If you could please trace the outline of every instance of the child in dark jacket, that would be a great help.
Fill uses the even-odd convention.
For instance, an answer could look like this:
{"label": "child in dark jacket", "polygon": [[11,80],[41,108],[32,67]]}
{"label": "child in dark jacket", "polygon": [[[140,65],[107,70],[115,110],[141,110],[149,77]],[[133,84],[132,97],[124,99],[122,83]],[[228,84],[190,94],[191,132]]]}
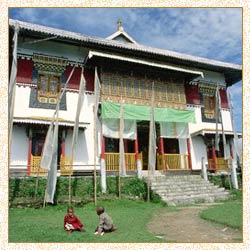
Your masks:
{"label": "child in dark jacket", "polygon": [[86,231],[83,228],[83,224],[81,222],[78,218],[78,217],[74,215],[74,211],[72,207],[69,207],[67,211],[68,212],[66,216],[65,214],[64,221],[64,229],[69,233],[73,232],[74,231]]}
{"label": "child in dark jacket", "polygon": [[99,217],[99,223],[95,231],[95,234],[98,235],[104,235],[105,232],[112,232],[116,230],[115,226],[113,224],[112,218],[106,213],[104,211],[104,207],[102,206],[100,206],[96,208],[96,212]]}

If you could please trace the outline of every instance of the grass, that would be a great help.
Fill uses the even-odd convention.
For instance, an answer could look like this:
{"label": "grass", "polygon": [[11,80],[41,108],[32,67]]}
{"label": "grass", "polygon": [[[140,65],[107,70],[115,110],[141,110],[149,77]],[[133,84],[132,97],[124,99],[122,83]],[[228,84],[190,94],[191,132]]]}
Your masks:
{"label": "grass", "polygon": [[226,201],[222,204],[211,207],[202,211],[200,215],[203,219],[219,223],[230,227],[237,228],[242,230],[242,220],[243,222],[242,216],[243,212],[242,207],[242,192],[238,191],[234,191],[233,194],[233,198],[227,201]]}
{"label": "grass", "polygon": [[98,205],[102,205],[105,207],[105,211],[111,216],[118,230],[112,233],[106,234],[101,237],[96,236],[93,233],[98,223],[98,218],[95,211],[95,207],[93,203],[89,203],[81,207],[74,207],[75,213],[83,223],[86,230],[86,232],[73,232],[71,235],[66,233],[63,228],[63,220],[67,207],[66,205],[54,206],[48,206],[44,208],[35,209],[33,208],[10,208],[9,213],[9,242],[13,243],[22,242],[84,242],[88,243],[97,242],[157,242],[166,242],[166,240],[158,238],[154,234],[150,233],[146,230],[146,226],[155,211],[162,207],[162,205],[158,203],[149,203],[141,201],[117,200],[113,201],[108,201],[98,202]]}

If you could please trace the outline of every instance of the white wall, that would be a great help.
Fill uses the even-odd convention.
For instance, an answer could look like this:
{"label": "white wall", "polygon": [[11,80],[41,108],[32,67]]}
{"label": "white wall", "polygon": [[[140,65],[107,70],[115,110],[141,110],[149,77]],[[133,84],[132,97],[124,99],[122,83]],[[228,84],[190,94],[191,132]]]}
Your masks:
{"label": "white wall", "polygon": [[180,154],[187,154],[188,153],[187,146],[187,139],[178,139],[179,143],[179,150]]}
{"label": "white wall", "polygon": [[196,80],[201,80],[202,83],[202,80],[208,81],[214,83],[216,83],[226,86],[225,82],[225,78],[223,74],[221,73],[220,73],[206,70],[202,70],[203,74],[204,74],[204,78],[203,78],[200,76],[195,79]]}
{"label": "white wall", "polygon": [[192,137],[190,141],[191,141],[191,153],[192,165],[192,169],[196,170],[197,169],[201,169],[201,164],[202,164],[201,160],[203,156],[206,163],[207,161],[207,155],[206,146],[203,141],[203,139],[199,136],[194,136],[196,137]]}
{"label": "white wall", "polygon": [[[28,148],[29,140],[26,134],[26,131],[24,127],[19,127],[15,125],[14,127],[13,125],[12,143],[11,144],[11,154],[10,158],[11,158],[10,162],[11,166],[9,167],[14,168],[12,167],[25,169],[27,168],[28,158]],[[20,166],[13,166],[15,165],[22,165]]]}
{"label": "white wall", "polygon": [[[78,140],[74,157],[74,164],[82,166],[77,166],[73,169],[94,169],[94,116],[93,111],[94,99],[94,95],[86,95],[85,98],[84,103],[81,114],[80,120],[91,124],[87,125],[85,131],[80,132]],[[65,141],[65,152],[66,156],[70,156],[71,152],[72,134],[72,130],[68,130],[67,137]],[[96,128],[98,132],[98,137],[95,139],[98,141],[97,154],[99,156],[101,153],[101,125],[98,120]],[[97,156],[96,161],[97,169],[99,169],[100,162]],[[70,97],[71,102],[74,98],[74,95],[71,95],[73,93],[70,93],[71,98]],[[72,102],[71,104],[70,109],[74,109]]]}
{"label": "white wall", "polygon": [[[189,106],[188,108],[189,110],[193,110],[195,113],[196,123],[189,123],[189,128],[190,134],[191,134],[198,131],[203,129],[206,130],[216,130],[216,123],[214,123],[202,122],[201,107],[199,106]],[[231,120],[230,111],[225,109],[223,109],[221,113],[222,113],[222,119],[225,132],[226,131],[232,131],[232,124]],[[218,129],[221,130],[221,124],[218,124]]]}
{"label": "white wall", "polygon": [[[40,53],[47,55],[60,57],[64,57],[71,61],[74,61],[83,62],[85,57],[87,54],[87,49],[83,48],[83,47],[58,43],[51,41],[43,41],[43,42],[24,44],[19,44],[18,47],[18,53],[29,55],[33,55],[33,53],[37,53],[42,54]],[[34,41],[29,38],[25,38],[25,43],[30,41]]]}
{"label": "white wall", "polygon": [[[16,89],[16,94],[14,112],[14,117],[21,118],[25,118],[29,117],[36,118],[52,118],[55,110],[51,109],[29,108],[30,89],[29,87],[17,86]],[[78,92],[66,92],[66,97],[67,109],[66,111],[62,110],[59,111],[59,117],[67,121],[75,121],[75,116],[78,98]],[[94,95],[85,95],[84,101],[80,116],[80,122],[84,122],[88,123],[92,122],[93,114],[93,109]]]}

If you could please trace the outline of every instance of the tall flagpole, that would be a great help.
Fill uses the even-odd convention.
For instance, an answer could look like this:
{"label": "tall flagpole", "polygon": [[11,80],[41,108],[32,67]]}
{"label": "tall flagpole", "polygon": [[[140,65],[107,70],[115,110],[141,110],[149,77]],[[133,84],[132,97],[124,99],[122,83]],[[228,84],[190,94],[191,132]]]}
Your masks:
{"label": "tall flagpole", "polygon": [[96,174],[96,166],[97,148],[97,143],[98,138],[97,133],[97,120],[98,110],[100,91],[100,84],[97,71],[97,67],[95,67],[95,104],[93,108],[94,118],[94,201],[96,206],[97,200],[97,194],[96,196],[97,191]]}
{"label": "tall flagpole", "polygon": [[148,185],[147,200],[149,203],[150,197],[150,187],[152,175],[154,172],[153,168],[154,168],[152,161],[152,159],[155,164],[155,162],[153,159],[153,153],[152,146],[153,148],[152,140],[152,136],[154,136],[153,140],[154,139],[155,141],[155,137],[153,133],[155,133],[154,128],[154,81],[152,84],[151,97],[151,101],[150,118],[150,123],[149,138],[148,155]]}
{"label": "tall flagpole", "polygon": [[13,39],[14,43],[13,50],[13,57],[11,71],[9,84],[8,99],[9,111],[8,116],[9,122],[8,120],[9,126],[9,131],[8,136],[9,148],[8,152],[9,156],[9,161],[10,163],[11,145],[12,139],[13,119],[14,112],[15,96],[16,83],[17,67],[17,53],[18,37],[19,29],[20,29],[18,25],[15,25],[15,29]]}
{"label": "tall flagpole", "polygon": [[[82,107],[84,99],[85,85],[85,81],[83,73],[83,69],[82,67],[81,72],[80,84],[79,89],[78,98],[76,110],[75,123],[73,132],[72,136],[71,155],[72,162],[71,163],[71,167],[73,170],[73,164],[74,154],[78,138],[79,124],[79,120],[80,114]],[[72,196],[71,193],[71,171],[69,171],[69,205],[71,205]]]}
{"label": "tall flagpole", "polygon": [[46,199],[46,195],[48,187],[48,180],[50,172],[49,171],[53,162],[52,163],[53,153],[53,146],[51,141],[54,136],[54,128],[53,130],[56,115],[58,116],[59,107],[62,97],[66,90],[67,85],[71,78],[75,69],[75,66],[74,66],[65,84],[62,92],[59,97],[54,114],[53,115],[52,120],[49,127],[43,147],[42,155],[41,160],[40,167],[48,170],[47,175],[47,181],[45,190],[44,195],[44,200],[43,207],[45,207]]}
{"label": "tall flagpole", "polygon": [[240,151],[238,142],[238,138],[235,126],[234,114],[233,109],[233,104],[231,92],[229,92],[230,110],[231,118],[232,122],[232,126],[234,134],[234,144],[233,142],[234,148],[234,155],[236,155],[236,156],[232,162],[232,180],[234,187],[234,188],[238,189],[239,187],[238,182],[236,169],[237,167],[237,156],[241,159]]}

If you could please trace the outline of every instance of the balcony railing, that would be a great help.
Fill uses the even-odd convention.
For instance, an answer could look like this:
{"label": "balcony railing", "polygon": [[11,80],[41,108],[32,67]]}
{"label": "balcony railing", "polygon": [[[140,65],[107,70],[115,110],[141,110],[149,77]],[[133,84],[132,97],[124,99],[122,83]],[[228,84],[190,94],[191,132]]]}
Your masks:
{"label": "balcony railing", "polygon": [[[47,170],[43,168],[40,167],[41,160],[41,156],[35,156],[31,155],[31,161],[30,172],[30,176],[40,177],[45,176],[47,176]],[[70,157],[61,156],[60,161],[60,175],[72,175],[73,173],[73,171],[72,158]]]}
{"label": "balcony railing", "polygon": [[223,158],[216,158],[215,164],[213,159],[208,159],[208,170],[227,170],[231,169],[232,161],[231,157],[230,159],[226,159],[226,160]]}
{"label": "balcony railing", "polygon": [[[157,154],[157,170],[189,170],[188,154],[168,154],[160,155],[162,154]],[[164,162],[164,166],[163,168],[163,164]]]}
{"label": "balcony railing", "polygon": [[[105,153],[105,157],[106,169],[108,171],[119,171],[119,160],[120,154],[118,153]],[[137,168],[136,165],[135,153],[125,153],[125,160],[126,170],[129,171],[136,171]],[[142,153],[139,153],[138,155],[142,162]],[[142,164],[143,166],[143,163]]]}

